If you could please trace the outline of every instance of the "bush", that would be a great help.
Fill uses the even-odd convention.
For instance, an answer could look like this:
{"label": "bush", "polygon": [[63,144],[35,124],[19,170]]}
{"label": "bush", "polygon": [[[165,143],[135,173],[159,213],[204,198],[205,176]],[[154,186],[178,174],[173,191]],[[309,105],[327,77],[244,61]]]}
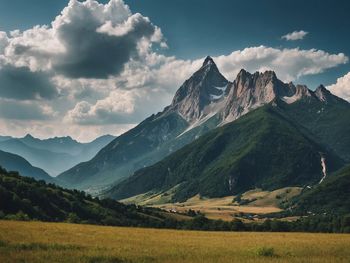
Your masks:
{"label": "bush", "polygon": [[271,257],[275,256],[274,249],[275,248],[269,247],[261,247],[256,250],[256,255],[266,257]]}
{"label": "bush", "polygon": [[80,218],[74,213],[69,213],[67,217],[66,222],[71,223],[78,223],[80,222]]}
{"label": "bush", "polygon": [[28,215],[24,213],[22,212],[24,211],[19,211],[18,213],[14,214],[10,214],[5,216],[4,218],[8,220],[12,220],[25,221],[29,221],[30,219]]}

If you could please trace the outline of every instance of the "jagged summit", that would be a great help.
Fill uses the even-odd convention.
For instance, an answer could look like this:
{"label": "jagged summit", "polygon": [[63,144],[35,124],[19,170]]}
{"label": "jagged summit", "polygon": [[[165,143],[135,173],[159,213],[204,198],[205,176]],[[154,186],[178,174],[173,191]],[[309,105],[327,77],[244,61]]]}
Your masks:
{"label": "jagged summit", "polygon": [[324,86],[323,84],[320,84],[317,88],[316,90],[320,90],[324,91],[329,92]]}
{"label": "jagged summit", "polygon": [[242,68],[237,75],[236,79],[243,78],[241,77],[249,78],[253,77],[254,78],[262,77],[266,79],[275,80],[277,80],[277,76],[275,72],[271,70],[267,70],[263,72],[255,71],[257,72],[251,73],[246,70]]}
{"label": "jagged summit", "polygon": [[219,99],[225,95],[226,88],[229,82],[219,71],[215,63],[212,58],[208,56],[204,61],[202,67],[197,71],[187,80],[184,83],[178,90],[175,95],[170,108],[171,111],[175,111],[181,115],[185,120],[191,123],[200,118],[203,114],[204,108],[212,103],[212,101]]}
{"label": "jagged summit", "polygon": [[322,84],[320,85],[316,88],[316,89],[314,93],[317,98],[321,101],[327,101],[327,97],[332,94],[328,91]]}
{"label": "jagged summit", "polygon": [[237,75],[233,82],[229,82],[220,72],[212,58],[208,55],[204,61],[201,68],[197,71],[187,80],[184,83],[175,94],[172,104],[168,109],[176,112],[191,124],[207,117],[218,114],[224,123],[232,121],[247,113],[251,110],[271,102],[276,99],[280,99],[286,103],[290,104],[304,98],[313,99],[324,102],[328,102],[327,96],[334,96],[322,85],[314,92],[310,90],[304,85],[295,85],[291,82],[285,83],[279,79],[274,71],[270,70],[263,72],[259,72],[251,73],[242,68]]}
{"label": "jagged summit", "polygon": [[214,64],[215,66],[215,63],[213,59],[211,58],[213,57],[207,56],[204,61],[202,65],[202,67],[209,65],[210,65]]}

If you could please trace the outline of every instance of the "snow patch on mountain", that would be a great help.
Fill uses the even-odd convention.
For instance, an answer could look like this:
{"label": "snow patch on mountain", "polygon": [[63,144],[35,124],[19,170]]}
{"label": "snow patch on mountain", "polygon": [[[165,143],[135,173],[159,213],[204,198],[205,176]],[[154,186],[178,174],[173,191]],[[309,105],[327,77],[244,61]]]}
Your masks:
{"label": "snow patch on mountain", "polygon": [[194,128],[201,126],[203,124],[211,118],[217,114],[214,112],[212,112],[210,113],[204,117],[199,119],[188,127],[188,128],[176,137],[177,138],[179,138],[180,137]]}
{"label": "snow patch on mountain", "polygon": [[210,94],[210,99],[213,100],[218,100],[222,98],[224,96],[227,89],[228,85],[226,85],[222,87],[212,87],[219,92],[219,95],[214,94]]}
{"label": "snow patch on mountain", "polygon": [[302,96],[298,95],[300,94],[296,94],[294,95],[289,97],[287,96],[282,97],[281,99],[288,104],[291,104],[299,100],[299,98],[300,100]]}

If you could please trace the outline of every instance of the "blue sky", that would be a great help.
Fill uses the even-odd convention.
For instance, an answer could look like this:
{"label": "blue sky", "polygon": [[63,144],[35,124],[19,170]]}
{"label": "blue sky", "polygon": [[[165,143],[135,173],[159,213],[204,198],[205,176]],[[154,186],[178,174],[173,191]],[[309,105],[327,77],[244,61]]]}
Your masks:
{"label": "blue sky", "polygon": [[[322,83],[337,95],[350,100],[350,18],[350,1],[303,1],[297,0],[289,1],[267,0],[263,1],[203,0],[110,0],[86,2],[59,0],[52,1],[42,0],[0,0],[0,134],[21,136],[26,133],[32,133],[39,137],[70,135],[81,140],[88,140],[104,133],[118,134],[132,127],[150,114],[159,111],[170,102],[176,90],[198,67],[205,56],[213,56],[223,74],[232,81],[240,68],[244,67],[249,71],[273,69],[282,80],[308,85],[312,90]],[[308,32],[294,41],[281,37],[296,31]]]}

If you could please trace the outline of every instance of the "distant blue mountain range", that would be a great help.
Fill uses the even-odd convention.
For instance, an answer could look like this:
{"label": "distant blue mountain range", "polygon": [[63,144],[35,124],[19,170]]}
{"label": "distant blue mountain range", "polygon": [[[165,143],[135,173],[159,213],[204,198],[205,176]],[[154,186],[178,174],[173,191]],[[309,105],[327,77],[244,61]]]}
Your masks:
{"label": "distant blue mountain range", "polygon": [[[58,137],[42,140],[34,137],[29,134],[22,138],[16,138],[8,136],[0,136],[0,149],[1,151],[17,155],[24,158],[32,165],[36,167],[40,167],[53,177],[81,162],[87,161],[94,157],[97,152],[115,138],[113,135],[104,135],[88,143],[81,143],[69,137]],[[20,170],[22,164],[16,169],[14,162],[10,167],[6,167],[3,157],[0,160],[0,165],[7,169],[16,170]],[[25,175],[27,173],[21,173]]]}

